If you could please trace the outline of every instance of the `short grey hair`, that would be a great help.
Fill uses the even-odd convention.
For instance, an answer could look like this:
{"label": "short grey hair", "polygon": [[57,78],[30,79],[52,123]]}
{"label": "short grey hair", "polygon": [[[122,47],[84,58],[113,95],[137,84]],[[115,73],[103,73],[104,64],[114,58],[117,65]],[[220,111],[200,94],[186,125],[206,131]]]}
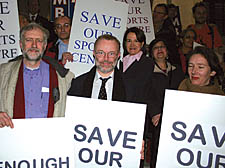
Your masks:
{"label": "short grey hair", "polygon": [[36,23],[32,22],[33,23],[30,23],[22,28],[20,31],[20,40],[23,42],[25,39],[24,34],[28,31],[32,30],[37,29],[41,30],[43,32],[43,36],[44,40],[43,38],[45,44],[47,44],[47,42],[49,35],[49,31],[40,25]]}

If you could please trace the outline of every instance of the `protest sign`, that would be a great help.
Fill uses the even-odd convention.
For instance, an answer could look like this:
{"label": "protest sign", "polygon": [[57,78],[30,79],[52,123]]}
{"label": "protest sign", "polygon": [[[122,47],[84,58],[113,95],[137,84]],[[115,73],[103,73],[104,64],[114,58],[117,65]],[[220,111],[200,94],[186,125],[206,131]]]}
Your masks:
{"label": "protest sign", "polygon": [[126,3],[116,2],[112,0],[83,0],[81,1],[77,1],[75,7],[74,16],[73,18],[68,51],[72,53],[74,61],[71,63],[67,61],[66,67],[70,69],[73,73],[74,72],[76,77],[90,70],[94,66],[95,62],[93,55],[94,43],[98,36],[105,34],[110,34],[115,36],[121,41],[122,41],[124,33],[126,29],[128,6]]}
{"label": "protest sign", "polygon": [[73,138],[73,135],[68,130],[68,121],[64,118],[45,118],[43,119],[13,119],[14,127],[13,129],[6,127],[0,129],[0,168],[7,168],[11,167],[16,168],[45,168],[50,167],[73,168],[74,166]]}
{"label": "protest sign", "polygon": [[225,112],[224,114],[225,97],[223,96],[206,94],[189,92],[166,90],[162,122],[159,145],[156,168],[191,167],[211,167],[220,168],[225,167],[225,143],[224,145],[225,137]]}
{"label": "protest sign", "polygon": [[20,31],[19,25],[18,10],[17,5],[17,1],[13,0],[1,0],[0,5],[0,51],[0,64],[3,63],[7,62],[10,59],[14,58],[20,54],[21,53],[19,45],[19,29]]}
{"label": "protest sign", "polygon": [[129,4],[128,16],[127,21],[127,26],[128,28],[133,27],[137,27],[142,30],[143,30],[146,36],[146,43],[149,44],[155,37],[153,24],[152,17],[151,7],[150,0],[116,0],[114,1],[124,2],[128,4]]}
{"label": "protest sign", "polygon": [[75,168],[88,168],[101,167],[108,168],[112,167],[117,168],[121,167],[134,168],[138,168],[140,161],[140,153],[142,144],[144,124],[145,120],[146,105],[103,100],[84,98],[69,96],[67,97],[66,114],[66,118],[71,120],[72,124],[69,130],[73,133],[75,150]]}

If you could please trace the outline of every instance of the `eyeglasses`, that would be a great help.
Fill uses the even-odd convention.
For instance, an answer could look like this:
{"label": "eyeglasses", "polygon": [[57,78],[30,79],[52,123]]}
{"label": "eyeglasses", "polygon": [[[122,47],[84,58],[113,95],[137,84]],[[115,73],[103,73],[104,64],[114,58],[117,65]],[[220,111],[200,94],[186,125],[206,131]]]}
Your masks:
{"label": "eyeglasses", "polygon": [[163,46],[159,46],[153,47],[153,50],[165,49],[166,47],[164,44]]}
{"label": "eyeglasses", "polygon": [[107,55],[108,58],[112,58],[116,57],[117,53],[113,51],[106,53],[103,51],[98,51],[94,53],[96,54],[95,55],[98,57],[105,57]]}
{"label": "eyeglasses", "polygon": [[61,30],[63,28],[69,28],[70,26],[70,24],[68,23],[63,24],[65,25],[58,24],[57,23],[55,27],[58,31],[60,29]]}

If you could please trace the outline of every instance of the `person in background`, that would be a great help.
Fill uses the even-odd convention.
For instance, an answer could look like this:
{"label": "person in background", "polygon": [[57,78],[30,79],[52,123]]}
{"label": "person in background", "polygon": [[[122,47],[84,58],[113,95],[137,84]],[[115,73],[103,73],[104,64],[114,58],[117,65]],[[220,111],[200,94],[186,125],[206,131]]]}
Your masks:
{"label": "person in background", "polygon": [[44,56],[44,52],[46,48],[49,32],[44,28],[38,24],[34,23],[31,23],[20,30],[20,46],[22,50],[22,56],[19,56],[9,62],[0,65],[0,128],[7,126],[14,127],[12,119],[29,118],[63,117],[65,113],[65,109],[67,92],[70,86],[74,74],[67,70],[56,61]]}
{"label": "person in background", "polygon": [[192,24],[187,27],[189,28],[193,28],[195,31],[197,35],[196,42],[209,48],[214,49],[219,59],[219,62],[223,62],[222,57],[223,54],[220,49],[221,48],[223,47],[222,39],[220,34],[216,26],[216,25],[207,23],[208,16],[208,12],[207,7],[204,2],[197,2],[192,9],[193,16],[195,20],[195,24]]}
{"label": "person in background", "polygon": [[25,26],[29,24],[28,18],[23,14],[19,14],[19,21],[20,29],[21,29]]}
{"label": "person in background", "polygon": [[[124,54],[123,61],[124,62],[120,63],[120,68],[125,86],[127,98],[128,103],[129,102],[146,104],[149,100],[147,92],[151,86],[151,80],[153,68],[153,62],[151,58],[146,56],[146,52],[145,48],[146,44],[146,38],[144,32],[136,27],[132,27],[127,29],[124,35],[123,40],[123,44]],[[144,160],[141,160],[140,167],[143,167],[144,163]],[[145,125],[149,121],[145,120]],[[145,140],[146,135],[145,133],[144,138]]]}
{"label": "person in background", "polygon": [[73,57],[71,53],[66,51],[68,50],[68,47],[69,41],[71,29],[71,20],[69,17],[65,16],[60,16],[54,20],[54,28],[55,34],[56,34],[58,39],[53,42],[50,42],[47,47],[47,49],[45,55],[53,58],[59,61],[61,63],[59,64],[65,65],[66,61],[64,60],[73,61]]}
{"label": "person in background", "polygon": [[170,56],[169,58],[171,63],[180,65],[180,61],[177,46],[177,40],[176,31],[174,26],[171,20],[168,16],[168,8],[166,4],[157,4],[154,9],[153,12],[153,23],[155,35],[156,38],[160,38],[165,40],[167,43]]}
{"label": "person in background", "polygon": [[49,31],[50,35],[48,39],[48,42],[54,41],[56,38],[56,36],[54,32],[53,25],[49,20],[44,17],[40,15],[40,1],[38,0],[27,0],[28,14],[29,22],[34,22],[39,24],[43,27],[47,29]]}
{"label": "person in background", "polygon": [[212,94],[224,95],[223,88],[225,87],[220,85],[224,79],[224,75],[222,69],[219,64],[219,62],[217,56],[212,49],[205,47],[198,46],[192,51],[188,54],[188,73],[189,77],[183,80],[180,85],[178,89],[183,91],[187,91]]}
{"label": "person in background", "polygon": [[180,66],[171,64],[168,60],[168,55],[169,57],[167,46],[167,44],[164,39],[156,38],[149,44],[151,56],[153,57],[154,63],[154,68],[152,76],[152,90],[150,93],[151,98],[149,103],[150,103],[148,107],[148,112],[150,119],[148,120],[152,121],[148,123],[151,129],[149,129],[151,133],[152,137],[150,140],[151,141],[150,152],[150,166],[151,168],[155,168],[156,164],[157,155],[159,139],[161,125],[161,121],[163,109],[163,105],[165,93],[165,89],[172,89],[177,90],[180,83],[184,78],[184,74]]}
{"label": "person in background", "polygon": [[176,35],[179,36],[179,35],[182,31],[182,27],[179,14],[179,10],[178,6],[175,6],[175,5],[171,3],[171,4],[166,5],[168,6],[168,16],[171,20],[174,26],[176,31]]}
{"label": "person in background", "polygon": [[120,56],[120,43],[117,38],[111,35],[105,35],[99,36],[95,42],[93,54],[95,59],[95,66],[88,72],[80,76],[75,79],[73,79],[70,90],[68,91],[68,95],[84,97],[99,99],[113,100],[120,101],[126,101],[126,94],[121,74],[117,68],[117,63]]}
{"label": "person in background", "polygon": [[194,29],[189,28],[184,30],[183,30],[181,34],[180,35],[180,46],[178,50],[178,51],[180,55],[180,57],[182,69],[184,73],[185,74],[186,74],[187,68],[187,54],[191,51],[193,50],[193,44],[197,37],[196,32],[195,33]]}

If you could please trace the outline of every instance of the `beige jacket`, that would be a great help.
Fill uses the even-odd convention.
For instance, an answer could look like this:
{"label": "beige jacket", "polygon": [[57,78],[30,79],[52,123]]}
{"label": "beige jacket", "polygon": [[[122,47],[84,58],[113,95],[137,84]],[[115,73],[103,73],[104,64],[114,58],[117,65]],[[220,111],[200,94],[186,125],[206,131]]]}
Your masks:
{"label": "beige jacket", "polygon": [[[0,112],[7,112],[12,119],[13,117],[14,97],[16,85],[18,77],[19,70],[22,60],[12,61],[14,62],[5,63],[0,65]],[[53,116],[56,117],[61,117],[65,116],[65,110],[66,102],[67,92],[70,87],[71,83],[71,81],[74,77],[73,73],[69,71],[65,77],[63,78],[57,73],[58,78],[58,82],[60,94],[60,100],[55,103],[54,108],[54,112]]]}

